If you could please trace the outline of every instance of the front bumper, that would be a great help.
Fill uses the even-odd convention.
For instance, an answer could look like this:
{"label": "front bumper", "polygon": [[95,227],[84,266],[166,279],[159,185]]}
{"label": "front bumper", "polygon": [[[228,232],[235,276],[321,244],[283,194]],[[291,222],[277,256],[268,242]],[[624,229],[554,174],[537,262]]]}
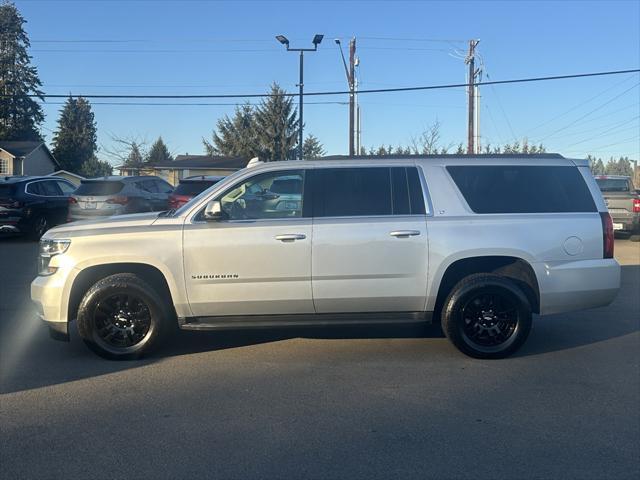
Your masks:
{"label": "front bumper", "polygon": [[53,338],[67,340],[69,335],[68,328],[68,302],[70,290],[77,271],[73,269],[60,268],[53,275],[36,277],[31,284],[31,298],[36,308],[38,315],[45,324],[49,327],[50,333]]}

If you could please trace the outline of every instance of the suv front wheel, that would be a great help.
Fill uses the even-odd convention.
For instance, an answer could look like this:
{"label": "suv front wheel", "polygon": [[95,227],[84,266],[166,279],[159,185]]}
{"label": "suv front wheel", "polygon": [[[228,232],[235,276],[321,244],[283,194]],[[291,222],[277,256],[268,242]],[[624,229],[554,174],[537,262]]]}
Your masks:
{"label": "suv front wheel", "polygon": [[492,274],[476,274],[466,277],[456,284],[445,301],[442,312],[442,327],[445,334],[460,351],[474,358],[491,359],[507,357],[520,348],[527,338],[531,329],[532,317],[530,302],[518,285],[508,278]]}
{"label": "suv front wheel", "polygon": [[106,358],[120,360],[128,360],[138,358],[150,352],[160,341],[167,329],[168,322],[166,305],[154,289],[136,275],[128,273],[110,275],[100,280],[87,291],[80,304],[77,318],[79,334],[87,345],[96,353]]}

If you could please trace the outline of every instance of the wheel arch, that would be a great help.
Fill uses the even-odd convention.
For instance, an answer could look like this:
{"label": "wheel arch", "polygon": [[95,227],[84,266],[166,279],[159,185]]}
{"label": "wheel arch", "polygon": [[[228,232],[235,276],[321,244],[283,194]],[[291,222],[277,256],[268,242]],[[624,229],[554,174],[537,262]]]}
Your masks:
{"label": "wheel arch", "polygon": [[540,293],[538,281],[534,270],[529,262],[521,257],[508,255],[477,255],[458,259],[451,262],[442,271],[435,300],[434,311],[438,317],[446,298],[453,287],[466,276],[478,273],[491,273],[503,276],[515,282],[523,291],[527,297],[534,313],[540,313]]}
{"label": "wheel arch", "polygon": [[131,273],[137,275],[155,289],[162,298],[166,298],[170,307],[173,318],[177,317],[171,290],[165,274],[157,267],[146,263],[126,262],[119,262],[117,263],[108,263],[89,266],[81,270],[75,278],[70,290],[67,317],[69,321],[76,319],[78,308],[87,290],[99,280],[108,276],[121,273]]}

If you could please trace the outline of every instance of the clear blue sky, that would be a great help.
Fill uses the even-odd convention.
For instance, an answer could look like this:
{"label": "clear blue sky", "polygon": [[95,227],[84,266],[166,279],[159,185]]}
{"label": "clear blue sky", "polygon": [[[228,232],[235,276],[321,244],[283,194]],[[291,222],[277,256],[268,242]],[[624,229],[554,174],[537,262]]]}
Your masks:
{"label": "clear blue sky", "polygon": [[[465,82],[464,61],[454,56],[456,49],[466,50],[466,39],[480,38],[478,51],[484,61],[485,73],[491,80],[636,68],[640,65],[640,1],[497,1],[438,2],[424,1],[268,1],[16,0],[16,4],[27,21],[26,28],[32,42],[31,53],[47,93],[187,94],[264,93],[273,81],[294,92],[298,74],[298,58],[275,41],[274,34],[285,34],[293,46],[309,46],[315,32],[326,36],[318,51],[305,57],[305,86],[308,91],[346,89],[345,73],[333,38],[340,37],[346,45],[351,36],[357,37],[360,61],[360,89]],[[481,88],[481,143],[501,144],[526,137],[566,156],[625,155],[640,159],[640,74],[485,87]],[[361,95],[363,145],[367,146],[383,144],[404,145],[437,119],[442,124],[442,144],[456,144],[466,139],[466,101],[464,89]],[[202,137],[209,137],[218,117],[232,113],[234,106],[156,105],[100,105],[93,101],[103,159],[113,136],[146,138],[150,142],[161,134],[173,153],[203,153]],[[305,104],[305,131],[317,135],[330,154],[347,153],[347,104]],[[44,134],[50,139],[61,106],[48,101]],[[308,102],[347,102],[344,97],[308,97]],[[191,103],[234,103],[230,100],[195,100]]]}

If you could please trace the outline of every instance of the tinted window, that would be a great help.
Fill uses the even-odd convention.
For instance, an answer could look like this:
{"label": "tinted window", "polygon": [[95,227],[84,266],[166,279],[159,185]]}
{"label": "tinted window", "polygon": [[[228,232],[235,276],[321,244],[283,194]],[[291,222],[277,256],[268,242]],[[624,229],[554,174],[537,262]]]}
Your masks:
{"label": "tinted window", "polygon": [[597,210],[587,186],[578,169],[574,167],[536,166],[449,166],[447,169],[472,210],[476,213],[538,213],[561,212],[592,212]]}
{"label": "tinted window", "polygon": [[234,186],[220,197],[222,208],[228,215],[231,220],[255,219],[293,218],[302,216],[303,200],[303,193],[302,188],[296,192],[275,192],[271,189],[281,181],[296,182],[302,187],[304,179],[304,171],[300,170],[286,171],[271,172],[257,175]]}
{"label": "tinted window", "polygon": [[414,167],[406,168],[407,172],[409,189],[411,208],[412,215],[420,214],[424,215],[426,212],[423,192],[420,179],[418,173],[417,168]]}
{"label": "tinted window", "polygon": [[8,198],[15,194],[15,186],[13,185],[1,185],[0,183],[0,197]]}
{"label": "tinted window", "polygon": [[173,193],[180,195],[189,195],[193,196],[197,195],[216,183],[211,181],[190,181],[180,183]]}
{"label": "tinted window", "polygon": [[60,189],[64,195],[67,195],[75,191],[76,187],[73,185],[69,183],[61,181],[56,181],[57,184]]}
{"label": "tinted window", "polygon": [[55,181],[44,181],[40,183],[40,188],[44,195],[49,196],[62,196],[62,192]]}
{"label": "tinted window", "polygon": [[314,197],[314,217],[391,215],[392,211],[390,168],[328,168],[315,170],[314,175],[318,176],[315,185],[317,191]]}
{"label": "tinted window", "polygon": [[168,183],[162,180],[155,180],[156,187],[158,192],[163,193],[169,193],[173,192],[173,187]]}
{"label": "tinted window", "polygon": [[84,195],[101,196],[112,195],[120,192],[123,188],[124,184],[119,181],[83,181],[75,192],[78,195]]}
{"label": "tinted window", "polygon": [[393,206],[393,213],[399,215],[410,214],[411,212],[406,168],[391,168],[391,177]]}
{"label": "tinted window", "polygon": [[41,186],[41,182],[34,182],[29,184],[28,184],[25,191],[30,194],[37,195],[45,195],[44,190]]}
{"label": "tinted window", "polygon": [[601,191],[606,192],[627,192],[630,190],[629,181],[626,179],[602,178],[596,178],[596,181]]}

